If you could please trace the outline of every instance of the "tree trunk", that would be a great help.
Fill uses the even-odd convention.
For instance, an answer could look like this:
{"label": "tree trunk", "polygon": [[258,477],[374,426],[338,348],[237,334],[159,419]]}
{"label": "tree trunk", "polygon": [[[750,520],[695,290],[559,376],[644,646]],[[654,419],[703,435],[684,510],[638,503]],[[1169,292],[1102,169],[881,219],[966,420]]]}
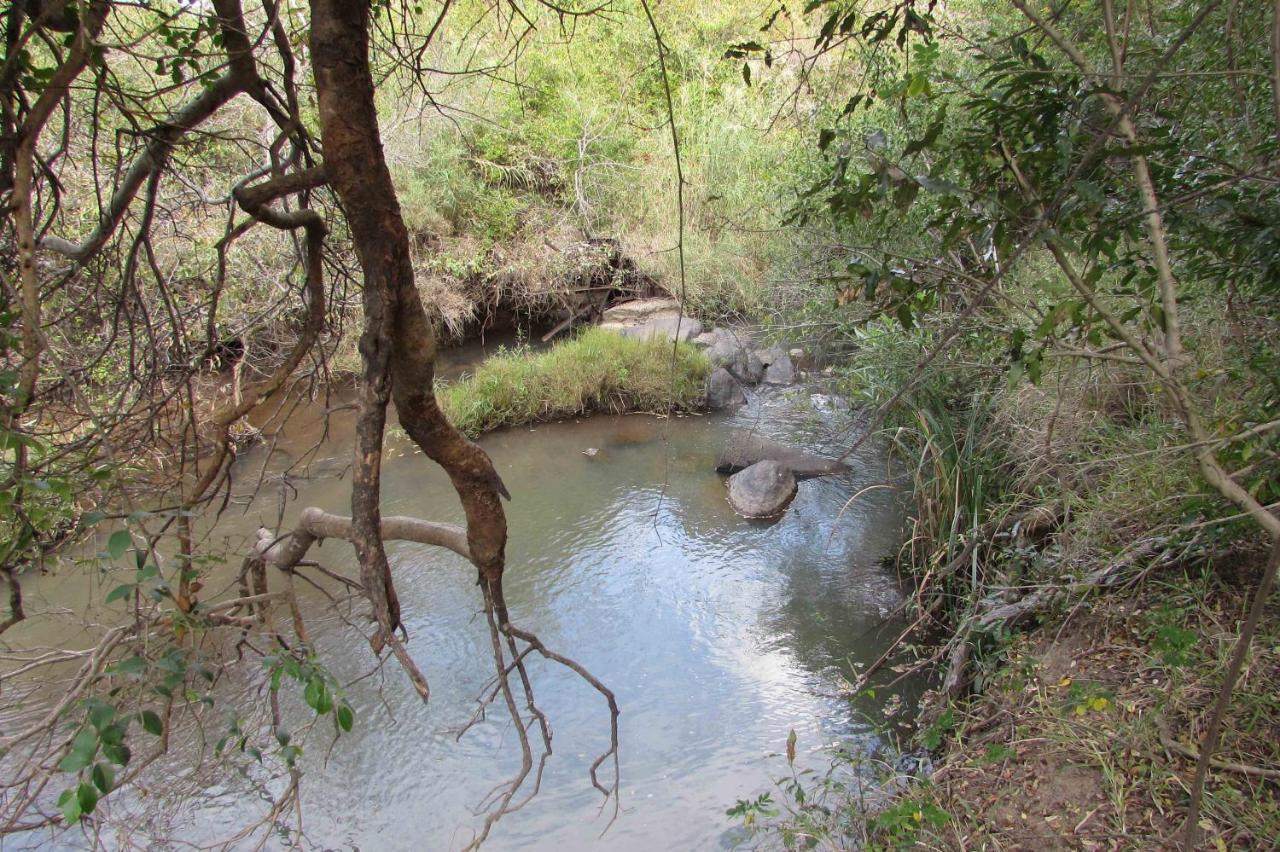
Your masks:
{"label": "tree trunk", "polygon": [[394,399],[401,426],[426,455],[447,471],[466,511],[468,550],[503,625],[507,620],[501,589],[507,524],[500,498],[508,496],[486,453],[455,429],[438,408],[433,389],[436,348],[435,332],[416,290],[407,234],[380,141],[368,55],[369,6],[361,0],[312,0],[311,45],[326,173],[342,205],[364,274],[363,301],[366,321],[360,343],[362,375],[352,500],[352,540],[359,558],[362,582],[374,606],[383,641],[395,641],[392,632],[399,624],[399,608],[382,541],[379,500],[382,447],[388,402]]}

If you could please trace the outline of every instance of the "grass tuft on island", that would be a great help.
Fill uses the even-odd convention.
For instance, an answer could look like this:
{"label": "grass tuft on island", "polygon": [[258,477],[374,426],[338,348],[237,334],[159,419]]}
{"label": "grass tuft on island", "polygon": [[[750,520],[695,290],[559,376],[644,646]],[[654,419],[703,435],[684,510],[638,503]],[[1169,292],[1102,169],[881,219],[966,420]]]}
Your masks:
{"label": "grass tuft on island", "polygon": [[700,409],[705,397],[705,379],[710,367],[707,357],[693,346],[678,344],[674,358],[671,342],[664,340],[642,340],[591,327],[574,338],[544,351],[517,349],[489,357],[468,379],[436,388],[440,403],[451,422],[471,437],[505,426],[555,420],[588,413],[660,412]]}

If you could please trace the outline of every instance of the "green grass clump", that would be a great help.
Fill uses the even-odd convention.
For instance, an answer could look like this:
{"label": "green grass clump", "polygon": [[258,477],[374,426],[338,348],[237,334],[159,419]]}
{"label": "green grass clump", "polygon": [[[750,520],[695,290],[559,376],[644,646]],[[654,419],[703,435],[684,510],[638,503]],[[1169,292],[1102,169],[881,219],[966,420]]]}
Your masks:
{"label": "green grass clump", "polygon": [[491,357],[478,367],[475,374],[457,383],[438,387],[439,402],[452,423],[471,437],[499,427],[551,420],[602,411],[613,412],[689,410],[702,406],[705,393],[705,377],[711,365],[704,354],[688,344],[677,345],[674,360],[670,341],[631,338],[594,327],[541,353],[518,349]]}

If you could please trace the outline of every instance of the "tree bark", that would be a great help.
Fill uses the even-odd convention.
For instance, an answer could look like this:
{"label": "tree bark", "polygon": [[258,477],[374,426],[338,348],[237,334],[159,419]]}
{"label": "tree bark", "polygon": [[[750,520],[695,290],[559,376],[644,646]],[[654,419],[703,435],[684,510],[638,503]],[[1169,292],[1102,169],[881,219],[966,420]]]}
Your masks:
{"label": "tree bark", "polygon": [[326,174],[342,205],[364,275],[362,298],[366,321],[360,343],[362,369],[352,501],[352,540],[360,563],[361,581],[374,607],[382,639],[398,649],[392,632],[400,623],[399,607],[382,540],[380,505],[380,472],[387,406],[393,396],[401,426],[428,457],[446,469],[466,511],[468,550],[503,625],[508,621],[501,591],[507,529],[500,498],[508,496],[486,453],[456,430],[442,414],[433,392],[436,334],[416,290],[407,233],[381,145],[368,57],[369,5],[361,0],[312,0],[311,46]]}

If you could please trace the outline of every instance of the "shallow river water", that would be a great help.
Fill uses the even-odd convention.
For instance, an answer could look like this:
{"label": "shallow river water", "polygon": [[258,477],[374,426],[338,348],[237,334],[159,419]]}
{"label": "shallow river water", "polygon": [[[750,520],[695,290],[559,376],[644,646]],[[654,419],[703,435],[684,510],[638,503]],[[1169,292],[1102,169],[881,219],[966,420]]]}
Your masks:
{"label": "shallow river water", "polygon": [[[882,562],[903,540],[903,494],[895,487],[866,490],[841,514],[847,500],[867,486],[896,483],[884,455],[872,448],[851,459],[850,474],[806,481],[785,517],[774,523],[743,520],[731,510],[713,460],[732,428],[754,428],[807,449],[821,449],[836,425],[812,404],[809,389],[771,391],[734,415],[677,418],[603,417],[496,432],[482,440],[510,491],[507,593],[514,621],[584,665],[616,692],[621,714],[621,815],[602,838],[610,814],[588,782],[588,765],[607,744],[608,714],[601,698],[565,670],[533,662],[536,697],[554,725],[555,749],[539,794],[528,806],[497,823],[487,849],[616,850],[708,849],[732,845],[734,823],[724,813],[737,799],[757,796],[788,771],[781,753],[791,729],[797,733],[800,766],[826,767],[824,746],[840,739],[874,743],[868,719],[878,718],[888,693],[854,699],[840,695],[840,685],[877,657],[900,626],[884,616],[901,600],[897,579]],[[497,709],[456,743],[453,730],[467,719],[492,670],[488,638],[473,570],[451,552],[395,541],[389,549],[412,652],[432,684],[431,701],[422,705],[395,664],[347,687],[357,726],[331,746],[332,735],[313,730],[303,760],[302,816],[308,846],[333,849],[449,849],[464,846],[482,822],[472,811],[518,764],[519,750],[509,718]],[[174,751],[144,782],[141,794],[113,806],[147,834],[147,844],[180,845],[225,839],[267,809],[250,780],[222,766],[197,769],[196,749]],[[459,522],[462,516],[447,480],[397,433],[390,438],[384,477],[384,512]],[[311,636],[340,682],[369,673],[375,660],[363,636],[304,584]],[[340,423],[308,478],[291,480],[286,527],[303,505],[348,514],[347,447]],[[274,526],[281,482],[269,474],[254,500],[230,506],[208,544],[235,554],[259,524]],[[249,667],[219,684],[219,705],[257,706],[266,674]],[[311,554],[326,567],[349,569],[355,559],[345,542],[328,542]],[[315,427],[300,423],[276,445],[301,452],[314,439]],[[263,464],[262,452],[242,459],[240,489],[246,492]],[[292,726],[302,726],[311,713],[291,694],[283,707]],[[210,712],[205,745],[221,736],[223,723]],[[289,460],[279,452],[267,466],[268,474]],[[141,838],[116,837],[111,845],[141,843]],[[362,606],[350,618],[365,631]],[[262,782],[278,793],[282,779]]]}

